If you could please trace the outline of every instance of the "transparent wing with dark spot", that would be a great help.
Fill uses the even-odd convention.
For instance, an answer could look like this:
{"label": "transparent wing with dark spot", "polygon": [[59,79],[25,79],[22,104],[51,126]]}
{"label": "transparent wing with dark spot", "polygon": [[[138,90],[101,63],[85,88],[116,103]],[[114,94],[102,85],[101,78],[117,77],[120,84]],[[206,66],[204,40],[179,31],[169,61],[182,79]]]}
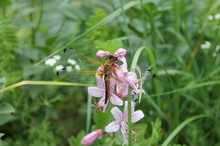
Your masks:
{"label": "transparent wing with dark spot", "polygon": [[58,65],[62,65],[64,68],[58,71],[56,71],[57,79],[60,80],[64,80],[68,81],[73,82],[90,83],[95,81],[95,74],[98,67],[102,65],[101,63],[100,63],[89,56],[95,57],[96,52],[92,52],[88,50],[83,53],[75,49],[71,48],[65,48],[59,55],[61,56],[61,60],[56,64]]}
{"label": "transparent wing with dark spot", "polygon": [[146,80],[147,80],[147,81],[152,79],[152,78],[156,77],[156,74],[149,69],[147,69],[143,75],[142,77]]}

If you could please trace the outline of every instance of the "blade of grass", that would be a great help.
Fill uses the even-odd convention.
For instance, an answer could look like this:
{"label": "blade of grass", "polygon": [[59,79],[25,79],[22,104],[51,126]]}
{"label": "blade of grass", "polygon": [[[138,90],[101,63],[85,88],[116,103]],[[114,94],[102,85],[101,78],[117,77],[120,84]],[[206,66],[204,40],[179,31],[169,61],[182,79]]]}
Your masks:
{"label": "blade of grass", "polygon": [[91,84],[75,83],[64,82],[50,81],[22,81],[17,83],[16,83],[5,88],[1,89],[0,88],[0,93],[2,93],[13,89],[21,86],[28,85],[40,85],[55,86],[92,86]]}
{"label": "blade of grass", "polygon": [[[149,61],[152,66],[152,68],[153,72],[157,73],[157,64],[153,53],[151,49],[147,47],[146,50],[146,51],[148,55]],[[155,91],[155,93],[160,93],[160,85],[159,80],[153,80],[153,84]],[[160,97],[158,94],[157,99],[157,103],[159,106],[160,107],[161,102]]]}
{"label": "blade of grass", "polygon": [[[37,65],[43,62],[47,59],[56,54],[64,48],[69,46],[70,45],[74,42],[75,42],[83,37],[89,33],[95,30],[96,30],[106,24],[110,22],[122,13],[122,9],[120,8],[119,8],[113,12],[106,17],[102,20],[86,31],[73,39],[61,48],[59,49],[58,47],[56,51],[52,53],[48,56],[43,59],[35,64],[36,65]],[[132,1],[128,3],[123,6],[123,10],[125,11],[138,4],[140,3],[137,1]]]}
{"label": "blade of grass", "polygon": [[[141,53],[145,47],[141,47],[136,50],[138,51],[136,51],[132,61],[131,67],[131,71],[135,71],[133,70],[137,69],[137,64],[139,57]],[[140,80],[140,90],[142,90],[143,82],[144,81]],[[140,102],[142,97],[142,93],[140,93],[138,99],[139,97],[139,102]],[[138,70],[140,74],[140,72],[142,71]]]}
{"label": "blade of grass", "polygon": [[155,20],[154,16],[153,11],[149,5],[146,5],[145,8],[149,17],[149,19],[151,30],[150,28],[151,32],[150,34],[151,38],[151,43],[154,48],[156,47],[156,39],[157,41],[156,34],[156,29],[155,22],[154,18]]}
{"label": "blade of grass", "polygon": [[163,143],[162,146],[167,146],[171,141],[178,133],[178,132],[188,124],[195,120],[202,118],[209,117],[207,115],[203,114],[201,115],[194,116],[190,118],[189,118],[183,122],[177,127],[176,126],[176,130],[175,128],[174,130],[167,138]]}
{"label": "blade of grass", "polygon": [[146,22],[146,12],[145,12],[143,0],[140,0],[141,8],[141,15],[142,19],[140,20],[142,20],[142,24],[144,29],[142,30],[144,30],[143,33],[143,40],[146,40],[147,32],[146,25],[147,27]]}
{"label": "blade of grass", "polygon": [[130,47],[130,36],[129,38],[130,34],[129,36],[128,22],[126,21],[126,17],[124,8],[123,4],[124,6],[124,0],[120,0],[120,5],[123,17],[123,20],[125,28],[126,35],[128,38],[128,44]]}
{"label": "blade of grass", "polygon": [[132,72],[133,71],[136,69],[138,60],[140,55],[143,50],[144,48],[145,50],[145,47],[141,47],[136,50],[138,51],[136,51],[132,61],[131,68]]}
{"label": "blade of grass", "polygon": [[195,84],[192,86],[193,85],[185,87],[170,91],[157,94],[154,94],[150,95],[151,97],[160,96],[167,95],[171,94],[185,91],[194,89],[203,87],[207,86],[211,86],[215,85],[220,84],[220,80],[216,80],[218,81],[211,81],[200,83]]}

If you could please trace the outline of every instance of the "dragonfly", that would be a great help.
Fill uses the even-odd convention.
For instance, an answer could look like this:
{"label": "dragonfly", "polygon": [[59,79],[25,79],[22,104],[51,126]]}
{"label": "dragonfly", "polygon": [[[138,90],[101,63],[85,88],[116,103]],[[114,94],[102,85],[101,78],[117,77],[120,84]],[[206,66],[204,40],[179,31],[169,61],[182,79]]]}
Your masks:
{"label": "dragonfly", "polygon": [[[102,64],[95,60],[85,55],[79,51],[75,49],[71,48],[64,48],[63,52],[66,53],[69,51],[73,52],[75,55],[75,53],[79,55],[83,60],[86,60],[91,63],[96,65],[96,66],[100,67],[99,71],[80,71],[80,74],[95,74],[100,76],[104,78],[105,88],[105,98],[104,103],[106,104],[111,96],[110,89],[111,80],[116,80],[113,76],[113,72],[119,67],[115,64],[118,62],[118,58],[114,55],[110,54],[106,56],[106,62],[103,64]],[[59,76],[61,73],[62,72],[66,70],[66,68],[64,68],[61,70],[56,72],[57,75]],[[101,109],[101,107],[99,107],[97,103],[96,104],[94,100],[93,101],[98,109]]]}

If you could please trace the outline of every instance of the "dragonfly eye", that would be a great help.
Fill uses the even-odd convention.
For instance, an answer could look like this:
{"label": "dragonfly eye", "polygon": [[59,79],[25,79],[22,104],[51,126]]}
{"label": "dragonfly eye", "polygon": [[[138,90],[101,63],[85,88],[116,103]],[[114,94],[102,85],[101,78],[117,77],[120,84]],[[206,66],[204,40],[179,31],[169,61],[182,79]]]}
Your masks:
{"label": "dragonfly eye", "polygon": [[106,60],[108,60],[112,61],[112,56],[110,55],[106,57]]}
{"label": "dragonfly eye", "polygon": [[112,55],[110,55],[106,57],[106,59],[111,61],[114,62],[118,61],[118,58]]}

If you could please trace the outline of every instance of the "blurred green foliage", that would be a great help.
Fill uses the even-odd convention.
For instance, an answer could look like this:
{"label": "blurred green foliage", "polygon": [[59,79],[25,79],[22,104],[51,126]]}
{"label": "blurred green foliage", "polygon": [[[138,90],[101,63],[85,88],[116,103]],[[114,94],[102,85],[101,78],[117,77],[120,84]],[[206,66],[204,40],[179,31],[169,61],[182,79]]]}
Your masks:
{"label": "blurred green foliage", "polygon": [[[143,72],[150,67],[158,76],[151,82],[145,82],[142,87],[148,93],[142,97],[141,103],[136,105],[145,113],[145,118],[134,125],[134,129],[136,133],[134,145],[140,146],[161,145],[175,128],[187,119],[199,114],[206,114],[211,118],[204,118],[191,122],[172,139],[170,145],[175,146],[185,145],[196,146],[220,146],[220,128],[219,124],[220,116],[220,100],[219,96],[220,70],[219,45],[220,47],[220,20],[219,16],[220,0],[154,0],[139,0],[135,1],[123,0],[104,1],[100,0],[89,1],[71,0],[0,0],[0,89],[23,80],[40,81],[59,81],[65,78],[55,76],[55,69],[44,64],[45,58],[55,52],[62,56],[62,61],[67,59],[61,50],[65,47],[72,47],[86,55],[95,58],[96,51],[100,49],[114,52],[117,48],[122,47],[128,50],[127,59],[130,66],[136,50],[142,46],[149,48],[143,50],[138,58],[138,64]],[[79,145],[83,136],[89,132],[86,132],[87,87],[43,86],[26,85],[0,94],[0,145],[7,146],[22,146],[26,145],[33,146],[50,146],[67,145],[74,146]],[[91,130],[105,127],[113,118],[109,117],[110,107],[106,113],[96,113],[94,107],[92,110],[93,118],[89,126]],[[121,145],[122,141],[120,133],[116,133],[114,141],[105,135],[101,136],[93,145]],[[94,77],[84,77],[72,74],[69,81],[95,84]],[[87,65],[80,57],[76,60],[88,70],[95,70],[97,66]],[[202,46],[207,40],[211,45],[205,50]],[[101,62],[105,60],[95,59]]]}

